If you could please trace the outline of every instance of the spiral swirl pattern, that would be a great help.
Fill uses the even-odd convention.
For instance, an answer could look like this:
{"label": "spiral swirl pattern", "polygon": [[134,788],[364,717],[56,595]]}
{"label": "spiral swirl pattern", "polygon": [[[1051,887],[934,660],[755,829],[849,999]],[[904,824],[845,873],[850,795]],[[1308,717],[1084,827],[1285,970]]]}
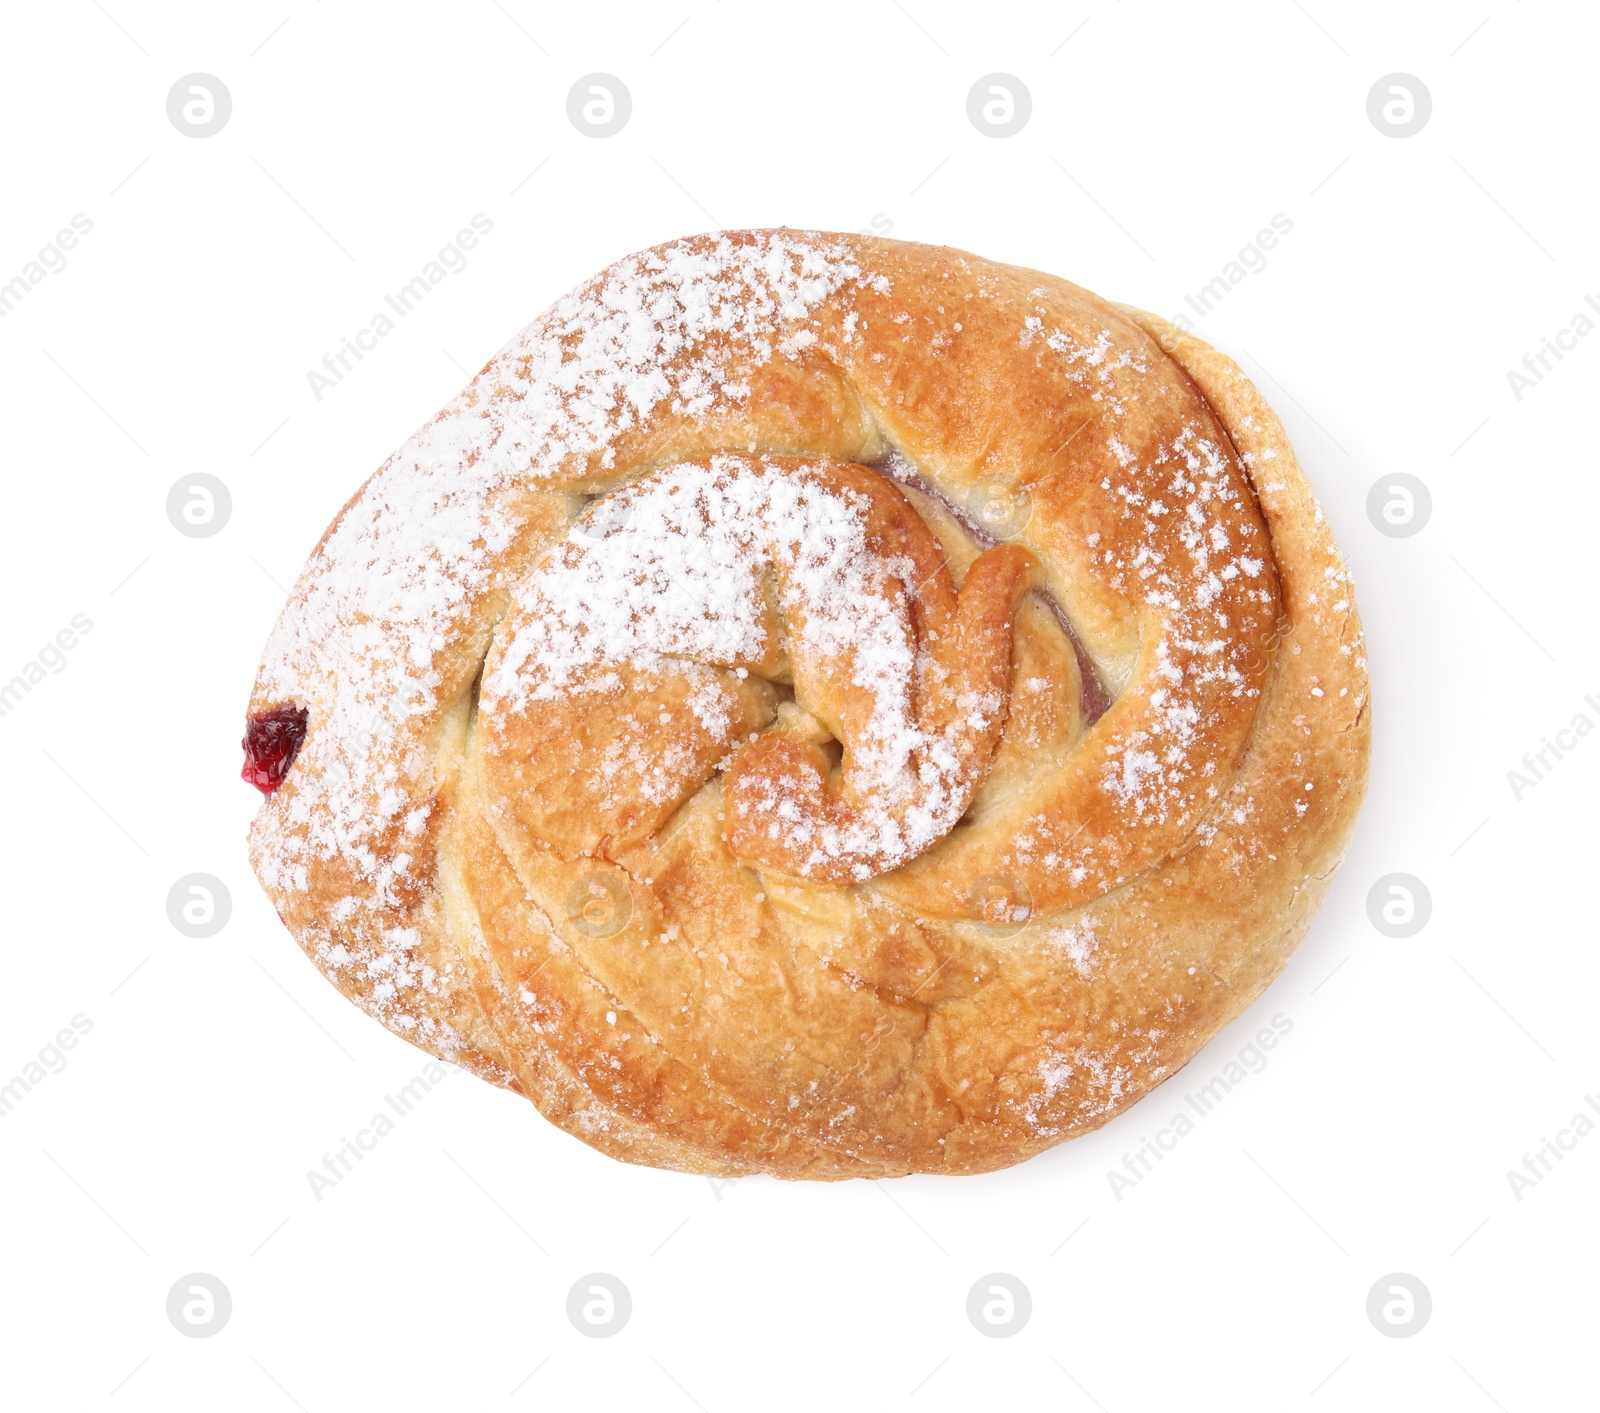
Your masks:
{"label": "spiral swirl pattern", "polygon": [[315,551],[264,653],[251,717],[304,712],[304,741],[251,831],[256,871],[301,945],[346,994],[415,1043],[526,1094],[568,1131],[621,1158],[697,1171],[835,1177],[992,1169],[1098,1125],[1179,1068],[1281,968],[1308,924],[1355,820],[1368,760],[1365,660],[1349,580],[1276,419],[1231,362],[1173,328],[1048,276],[903,243],[779,231],[690,238],[621,261],[534,322],[355,496]]}

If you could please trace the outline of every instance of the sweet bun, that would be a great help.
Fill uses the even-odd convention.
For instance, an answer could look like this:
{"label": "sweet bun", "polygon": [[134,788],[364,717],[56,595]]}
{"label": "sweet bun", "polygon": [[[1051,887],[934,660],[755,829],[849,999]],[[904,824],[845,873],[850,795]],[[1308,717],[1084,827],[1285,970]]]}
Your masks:
{"label": "sweet bun", "polygon": [[552,1122],[616,1158],[697,1172],[825,1179],[995,1170],[1100,1125],[1178,1070],[1277,975],[1306,930],[1340,860],[1363,793],[1370,745],[1363,639],[1349,578],[1278,420],[1234,363],[1188,333],[1047,275],[907,242],[777,230],[690,237],[620,260],[534,321],[358,491],[318,544],[268,642],[249,707],[246,776],[268,793],[250,833],[257,876],[308,956],[350,999],[414,1044],[529,1097]]}

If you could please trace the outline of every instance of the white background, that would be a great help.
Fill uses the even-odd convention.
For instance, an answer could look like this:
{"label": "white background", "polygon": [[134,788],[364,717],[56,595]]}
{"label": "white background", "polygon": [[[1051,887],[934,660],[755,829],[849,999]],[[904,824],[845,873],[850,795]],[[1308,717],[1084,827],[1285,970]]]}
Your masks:
{"label": "white background", "polygon": [[[259,1409],[493,1407],[1238,1409],[1567,1408],[1592,1404],[1600,1133],[1517,1201],[1505,1175],[1600,1091],[1593,869],[1599,732],[1517,801],[1505,773],[1600,693],[1594,615],[1596,336],[1517,401],[1505,374],[1600,292],[1593,87],[1600,26],[1579,4],[961,4],[930,0],[594,7],[483,0],[433,7],[68,2],[6,8],[0,282],[81,211],[94,229],[0,324],[6,478],[0,680],[81,612],[95,627],[0,725],[8,911],[0,1015],[1,1081],[81,1012],[93,1031],[0,1122],[2,1397],[14,1408]],[[259,649],[305,554],[352,489],[525,321],[580,279],[627,251],[716,224],[880,229],[1046,270],[1171,316],[1278,212],[1294,230],[1198,327],[1243,363],[1284,417],[1353,570],[1370,639],[1376,736],[1369,798],[1350,856],[1309,939],[1264,999],[1170,1084],[1094,1135],[993,1177],[819,1186],[705,1180],[618,1165],[551,1128],[524,1102],[455,1073],[319,1203],[305,1178],[424,1058],[346,1004],[300,955],[248,873],[243,837],[258,796],[237,779],[244,708]],[[495,226],[458,272],[319,403],[305,377],[479,211]],[[1294,1024],[1269,1061],[1120,1202],[1106,1176],[1278,1012]],[[615,1339],[584,1339],[565,1316],[567,1289],[591,1270],[626,1282],[634,1314]],[[165,518],[167,488],[204,470],[231,488],[232,520],[212,539],[184,539]],[[192,941],[167,922],[167,889],[191,871],[223,879],[234,913],[219,936]],[[164,1312],[173,1281],[198,1270],[227,1284],[233,1318],[213,1339],[182,1338]],[[984,1339],[965,1316],[968,1288],[994,1270],[1027,1284],[1034,1314],[1014,1338]],[[1427,1284],[1434,1314],[1415,1338],[1383,1338],[1364,1312],[1372,1283],[1398,1270]],[[1367,889],[1391,871],[1423,879],[1434,914],[1411,940],[1384,938],[1367,920]],[[622,78],[634,113],[617,137],[586,138],[566,118],[567,89],[593,70]],[[1411,539],[1380,535],[1364,509],[1373,482],[1403,470],[1431,488],[1433,518]],[[1420,76],[1434,99],[1427,128],[1399,141],[1368,122],[1367,90],[1395,70]],[[168,122],[167,90],[194,70],[222,78],[234,110],[220,134],[195,141]],[[994,70],[1027,84],[1033,118],[1014,138],[986,138],[966,117],[968,88]]]}

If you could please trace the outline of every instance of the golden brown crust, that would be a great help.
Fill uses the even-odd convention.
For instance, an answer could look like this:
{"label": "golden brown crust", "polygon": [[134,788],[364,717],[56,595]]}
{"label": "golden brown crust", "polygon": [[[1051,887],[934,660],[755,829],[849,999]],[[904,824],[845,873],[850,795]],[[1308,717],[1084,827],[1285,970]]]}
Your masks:
{"label": "golden brown crust", "polygon": [[620,262],[535,322],[353,498],[315,551],[264,656],[250,711],[302,704],[311,724],[299,758],[251,831],[257,874],[307,953],[348,995],[413,1042],[527,1094],[555,1124],[621,1159],[700,1172],[822,1178],[993,1170],[1099,1125],[1180,1068],[1278,973],[1309,924],[1347,843],[1363,791],[1370,743],[1364,647],[1348,577],[1279,422],[1232,361],[1163,321],[1040,274],[937,248],[791,231],[690,238]]}

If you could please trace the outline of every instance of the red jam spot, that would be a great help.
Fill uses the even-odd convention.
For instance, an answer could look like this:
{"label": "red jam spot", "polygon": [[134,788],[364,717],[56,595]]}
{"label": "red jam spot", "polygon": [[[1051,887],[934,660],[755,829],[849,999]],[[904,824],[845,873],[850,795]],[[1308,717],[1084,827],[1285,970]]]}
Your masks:
{"label": "red jam spot", "polygon": [[240,776],[268,797],[281,785],[299,750],[307,731],[308,711],[302,707],[285,706],[272,709],[249,719],[242,745],[246,756]]}

